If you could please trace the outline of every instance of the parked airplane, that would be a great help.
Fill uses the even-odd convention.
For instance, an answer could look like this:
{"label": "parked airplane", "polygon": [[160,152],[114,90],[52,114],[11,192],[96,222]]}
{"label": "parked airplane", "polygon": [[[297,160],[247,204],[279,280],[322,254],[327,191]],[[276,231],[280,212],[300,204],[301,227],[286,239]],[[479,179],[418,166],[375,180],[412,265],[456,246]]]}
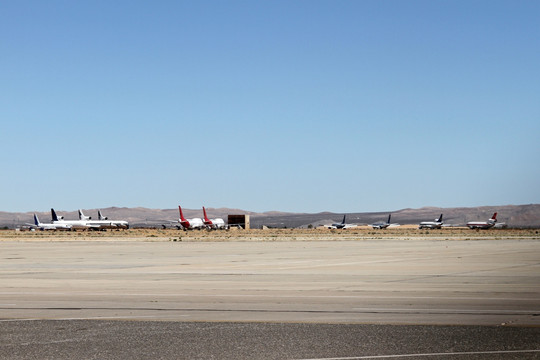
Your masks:
{"label": "parked airplane", "polygon": [[52,224],[57,225],[69,225],[73,229],[77,228],[82,229],[86,229],[91,228],[93,227],[87,224],[87,220],[64,220],[64,216],[58,216],[53,208],[51,208]]}
{"label": "parked airplane", "polygon": [[391,224],[390,222],[391,218],[391,214],[390,213],[387,222],[379,222],[369,225],[371,226],[375,229],[385,229],[391,225],[397,226],[400,224]]}
{"label": "parked airplane", "polygon": [[101,211],[99,209],[98,212],[98,216],[99,220],[107,220],[110,222],[118,228],[122,228],[129,229],[129,222],[125,220],[109,220],[108,217],[102,215]]}
{"label": "parked airplane", "polygon": [[106,217],[102,216],[100,210],[98,210],[98,216],[99,220],[91,220],[91,217],[85,216],[83,212],[79,208],[79,219],[86,221],[87,225],[93,228],[108,229],[122,228],[126,229],[129,228],[129,222],[122,220],[110,220]]}
{"label": "parked airplane", "polygon": [[66,224],[53,224],[41,223],[38,217],[35,213],[34,216],[34,224],[27,223],[25,224],[31,227],[36,228],[40,230],[56,230],[58,229],[67,230],[71,229],[71,226]]}
{"label": "parked airplane", "polygon": [[421,222],[419,225],[419,229],[427,228],[432,229],[439,229],[442,227],[443,223],[442,218],[443,220],[443,214],[441,214],[439,218],[434,220],[435,221],[429,221]]}
{"label": "parked airplane", "polygon": [[204,205],[203,207],[204,220],[204,224],[207,228],[212,229],[225,229],[226,227],[224,220],[220,218],[209,219],[206,212]]}
{"label": "parked airplane", "polygon": [[180,225],[186,230],[197,229],[201,229],[205,227],[205,225],[202,219],[198,218],[186,219],[184,216],[180,205],[179,208],[180,217],[179,221]]}
{"label": "parked airplane", "polygon": [[341,223],[334,223],[328,226],[326,226],[330,229],[344,229],[348,228],[357,227],[357,225],[351,224],[345,224],[346,216],[345,214]]}
{"label": "parked airplane", "polygon": [[487,221],[468,222],[467,225],[470,229],[488,229],[494,226],[497,221],[496,216],[497,218],[497,212],[495,212],[491,218]]}

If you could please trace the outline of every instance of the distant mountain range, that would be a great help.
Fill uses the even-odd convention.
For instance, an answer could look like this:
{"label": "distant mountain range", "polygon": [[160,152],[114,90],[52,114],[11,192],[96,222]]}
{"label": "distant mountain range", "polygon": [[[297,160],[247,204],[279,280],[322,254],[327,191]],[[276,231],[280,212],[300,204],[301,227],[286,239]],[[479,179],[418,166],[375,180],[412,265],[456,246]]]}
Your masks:
{"label": "distant mountain range", "polygon": [[251,221],[252,228],[263,225],[274,227],[308,227],[310,223],[314,227],[341,221],[346,214],[346,223],[362,225],[372,224],[378,221],[386,221],[389,214],[392,214],[391,222],[403,225],[412,224],[418,224],[422,221],[432,221],[442,214],[444,223],[449,225],[464,226],[467,222],[476,220],[485,221],[489,219],[494,212],[498,213],[497,219],[501,223],[505,223],[510,227],[540,227],[540,204],[532,204],[528,205],[515,205],[493,206],[449,208],[425,207],[418,209],[403,209],[394,211],[382,212],[344,213],[339,214],[327,212],[312,214],[280,214],[257,216],[252,216]]}
{"label": "distant mountain range", "polygon": [[[450,208],[428,207],[417,209],[406,209],[384,212],[338,213],[325,212],[317,213],[291,213],[275,211],[260,213],[228,208],[206,208],[210,218],[222,217],[226,222],[228,214],[249,214],[252,228],[259,228],[264,225],[270,227],[289,228],[325,225],[342,220],[343,215],[347,215],[346,222],[354,224],[364,225],[387,219],[388,214],[392,213],[392,223],[407,224],[417,224],[422,221],[427,221],[435,219],[443,212],[445,224],[460,225],[465,225],[468,221],[479,220],[483,221],[489,219],[494,212],[498,212],[498,220],[505,223],[510,227],[540,227],[540,204],[531,204],[527,205],[514,205]],[[130,221],[131,226],[158,226],[168,220],[173,221],[179,219],[178,209],[160,209],[113,207],[100,209],[102,213],[110,219]],[[12,228],[33,222],[33,212],[20,213],[12,212],[0,212],[0,227],[7,227]],[[183,209],[186,218],[198,217],[202,218],[202,209]],[[77,211],[64,211],[56,208],[57,213],[67,219],[78,219]],[[51,222],[50,212],[36,212],[42,222]],[[97,220],[97,209],[82,209],[85,215]]]}

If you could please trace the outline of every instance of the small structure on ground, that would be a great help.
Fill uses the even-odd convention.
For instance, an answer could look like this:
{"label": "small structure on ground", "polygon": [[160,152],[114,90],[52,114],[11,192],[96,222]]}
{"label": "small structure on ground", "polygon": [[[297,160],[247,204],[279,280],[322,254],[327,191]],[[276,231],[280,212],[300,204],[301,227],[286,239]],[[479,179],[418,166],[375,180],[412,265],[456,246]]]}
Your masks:
{"label": "small structure on ground", "polygon": [[250,217],[251,216],[243,214],[245,215],[228,215],[228,226],[231,227],[241,227],[244,229],[250,229]]}

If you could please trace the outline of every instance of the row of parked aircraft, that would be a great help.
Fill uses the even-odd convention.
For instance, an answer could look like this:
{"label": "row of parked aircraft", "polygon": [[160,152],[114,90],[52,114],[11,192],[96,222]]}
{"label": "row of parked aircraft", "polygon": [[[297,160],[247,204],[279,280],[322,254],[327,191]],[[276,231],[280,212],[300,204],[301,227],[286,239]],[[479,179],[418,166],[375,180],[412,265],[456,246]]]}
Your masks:
{"label": "row of parked aircraft", "polygon": [[84,229],[91,229],[95,230],[104,229],[125,229],[129,228],[129,222],[122,220],[109,220],[107,217],[103,216],[100,210],[98,210],[98,220],[92,220],[92,218],[83,214],[82,210],[78,210],[79,216],[79,220],[65,220],[63,216],[58,216],[53,208],[51,211],[52,223],[41,223],[37,215],[34,213],[34,224],[26,223],[32,228],[36,228],[40,230],[61,230]]}
{"label": "row of parked aircraft", "polygon": [[[466,224],[470,229],[488,229],[496,225],[497,219],[497,212],[495,212],[489,220],[485,221],[473,221]],[[438,218],[433,221],[427,221],[419,223],[419,229],[438,229],[442,228],[443,224],[443,214],[440,214],[439,218]],[[391,215],[390,213],[386,222],[382,221],[374,223],[368,225],[376,229],[385,229],[391,226],[400,226],[396,223],[392,224],[391,222]],[[335,223],[326,227],[333,229],[343,229],[355,227],[359,225],[352,224],[348,224],[345,222],[346,218],[345,214],[341,223]]]}
{"label": "row of parked aircraft", "polygon": [[[346,218],[345,214],[341,223],[334,223],[328,226],[325,226],[331,229],[345,229],[359,226],[355,224],[348,224],[345,222]],[[390,226],[399,226],[399,224],[392,224],[390,223],[391,219],[391,215],[390,213],[388,219],[385,223],[384,221],[377,222],[373,224],[369,224],[368,226],[372,226],[375,229],[385,229]]]}
{"label": "row of parked aircraft", "polygon": [[[94,220],[89,216],[84,215],[82,210],[78,210],[79,220],[67,220],[62,216],[58,216],[55,210],[51,208],[52,223],[42,223],[36,214],[34,214],[34,224],[27,223],[28,226],[42,230],[61,230],[84,229],[125,229],[129,228],[129,222],[122,220],[110,220],[106,217],[98,209],[98,220]],[[186,230],[201,229],[226,229],[226,224],[222,218],[216,218],[212,219],[208,218],[205,207],[203,209],[204,220],[200,218],[185,219],[181,206],[179,206],[179,210],[180,218],[176,221],[169,221],[175,223],[178,228]]]}
{"label": "row of parked aircraft", "polygon": [[[94,220],[89,216],[84,215],[82,210],[78,210],[79,220],[67,220],[62,216],[58,216],[55,210],[51,208],[51,215],[52,219],[51,223],[42,223],[36,214],[34,214],[34,224],[27,223],[28,226],[41,230],[64,230],[87,229],[99,230],[100,229],[125,229],[129,228],[129,222],[122,220],[110,220],[106,217],[98,209],[98,220]],[[175,224],[178,229],[190,230],[197,229],[225,229],[227,226],[222,218],[208,218],[205,206],[203,210],[204,219],[199,218],[185,219],[181,206],[179,206],[179,210],[180,218],[176,221],[169,222]]]}
{"label": "row of parked aircraft", "polygon": [[[41,223],[37,215],[34,213],[34,224],[27,223],[30,227],[45,230],[98,229],[125,229],[129,228],[129,222],[122,220],[110,220],[106,217],[98,209],[98,220],[92,220],[90,216],[85,216],[82,210],[78,210],[79,220],[65,220],[63,216],[58,216],[53,208],[51,208],[52,223]],[[209,219],[207,215],[205,207],[202,208],[204,219],[199,218],[185,219],[181,206],[178,206],[180,216],[178,220],[169,222],[175,224],[178,229],[188,230],[201,229],[215,230],[228,228],[222,218]],[[496,225],[497,219],[497,211],[488,221],[473,221],[466,224],[470,229],[488,229]],[[444,225],[443,220],[443,213],[438,218],[433,221],[427,221],[419,223],[419,229],[440,229]],[[391,224],[391,214],[389,214],[387,222],[381,221],[368,225],[376,229],[385,229],[392,226],[399,226],[399,224]],[[344,215],[342,222],[329,225],[326,227],[334,229],[345,229],[359,226],[357,224],[346,224],[346,215]]]}
{"label": "row of parked aircraft", "polygon": [[[496,225],[497,219],[497,212],[495,212],[489,220],[485,221],[473,221],[466,224],[470,229],[488,229]],[[436,219],[433,221],[421,222],[419,225],[419,229],[427,228],[432,229],[440,229],[443,225],[443,214],[441,214],[438,219]]]}

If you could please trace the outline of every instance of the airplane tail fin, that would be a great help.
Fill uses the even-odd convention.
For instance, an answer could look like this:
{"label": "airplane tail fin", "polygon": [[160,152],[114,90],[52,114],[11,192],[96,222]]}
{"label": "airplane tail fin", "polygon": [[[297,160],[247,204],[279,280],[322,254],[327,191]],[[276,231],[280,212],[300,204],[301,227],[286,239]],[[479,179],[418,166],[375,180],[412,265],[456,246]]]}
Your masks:
{"label": "airplane tail fin", "polygon": [[36,214],[34,214],[34,222],[37,227],[39,224],[39,220]]}
{"label": "airplane tail fin", "polygon": [[79,220],[91,220],[91,216],[85,216],[81,209],[78,210],[79,216]]}
{"label": "airplane tail fin", "polygon": [[345,224],[346,216],[345,214],[342,221],[342,224]]}
{"label": "airplane tail fin", "polygon": [[179,207],[178,205],[180,216],[181,221],[186,221],[186,219],[185,219],[180,205]]}
{"label": "airplane tail fin", "polygon": [[441,216],[435,221],[439,222],[442,222],[443,216],[443,214],[439,215]]}
{"label": "airplane tail fin", "polygon": [[390,213],[388,219],[387,223],[390,223],[391,219],[391,215]]}
{"label": "airplane tail fin", "polygon": [[497,222],[496,216],[497,218],[497,212],[495,212],[491,218],[490,220],[494,222]]}
{"label": "airplane tail fin", "polygon": [[204,205],[203,208],[204,221],[208,222],[209,220],[207,216],[207,215]]}
{"label": "airplane tail fin", "polygon": [[51,211],[52,221],[57,221],[59,220],[57,215],[53,208],[51,208]]}
{"label": "airplane tail fin", "polygon": [[98,210],[98,216],[99,220],[107,220],[108,218],[109,217],[104,217],[101,212],[102,211]]}

